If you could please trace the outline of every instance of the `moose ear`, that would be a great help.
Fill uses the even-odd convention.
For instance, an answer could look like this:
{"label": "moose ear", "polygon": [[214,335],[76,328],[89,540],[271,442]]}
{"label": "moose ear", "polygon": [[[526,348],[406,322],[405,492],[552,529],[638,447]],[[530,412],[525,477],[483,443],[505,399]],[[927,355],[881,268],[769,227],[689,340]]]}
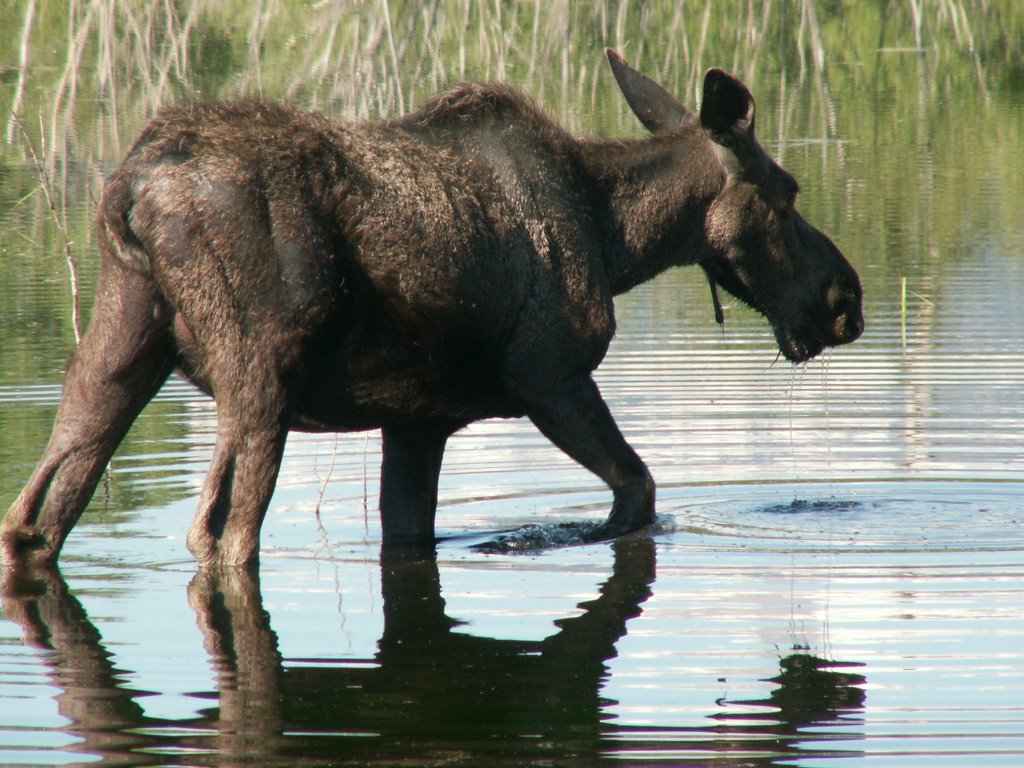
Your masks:
{"label": "moose ear", "polygon": [[634,69],[620,56],[609,48],[606,53],[613,72],[621,90],[634,113],[649,131],[657,133],[675,130],[681,124],[688,113],[687,109],[673,96],[653,80]]}
{"label": "moose ear", "polygon": [[711,69],[705,74],[702,103],[700,110],[700,122],[716,141],[729,146],[753,136],[755,117],[755,102],[749,90],[736,78],[720,69]]}

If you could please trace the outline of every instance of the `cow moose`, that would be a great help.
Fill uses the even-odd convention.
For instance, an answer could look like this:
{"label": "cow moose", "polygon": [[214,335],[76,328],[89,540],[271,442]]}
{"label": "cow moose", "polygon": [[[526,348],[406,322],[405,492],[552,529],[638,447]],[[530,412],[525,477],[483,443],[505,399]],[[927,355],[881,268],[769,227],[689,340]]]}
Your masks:
{"label": "cow moose", "polygon": [[106,184],[96,217],[101,268],[90,326],[69,367],[53,433],[37,468],[3,520],[0,540],[5,566],[52,565],[129,426],[175,367],[217,402],[216,446],[186,544],[202,566],[252,565],[289,430],[323,431],[382,430],[381,517],[383,544],[433,542],[439,471],[447,438],[472,421],[490,417],[528,417],[556,446],[604,481],[614,494],[610,516],[589,534],[594,541],[616,537],[653,521],[656,487],[647,467],[621,435],[592,378],[615,332],[612,298],[676,265],[699,264],[709,280],[717,320],[722,321],[719,286],[767,317],[783,356],[798,363],[863,333],[862,292],[857,274],[830,239],[806,222],[795,209],[798,182],[771,159],[754,137],[755,102],[743,83],[718,68],[707,71],[697,114],[609,49],[607,56],[626,101],[652,136],[636,140],[581,139],[566,132],[523,95],[503,85],[459,84],[404,116],[379,122],[347,122],[270,103],[197,103],[163,109],[150,122]]}

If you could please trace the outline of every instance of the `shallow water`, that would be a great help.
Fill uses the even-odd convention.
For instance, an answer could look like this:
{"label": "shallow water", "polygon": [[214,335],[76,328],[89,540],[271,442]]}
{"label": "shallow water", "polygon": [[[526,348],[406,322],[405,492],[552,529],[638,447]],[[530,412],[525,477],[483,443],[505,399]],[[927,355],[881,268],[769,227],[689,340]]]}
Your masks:
{"label": "shallow water", "polygon": [[[930,54],[897,54],[914,42],[905,20],[891,19],[883,40],[863,19],[848,19],[843,35],[822,21],[829,77],[800,79],[794,61],[762,59],[752,77],[763,141],[802,182],[805,215],[835,237],[864,278],[868,332],[856,342],[797,369],[778,359],[766,322],[736,305],[716,327],[709,293],[696,270],[674,270],[616,301],[619,333],[596,379],[629,441],[647,461],[658,483],[658,523],[649,530],[610,544],[573,545],[572,533],[603,518],[610,502],[606,488],[548,444],[527,421],[483,421],[450,440],[441,479],[436,557],[388,556],[382,562],[377,514],[379,434],[292,435],[263,536],[259,579],[199,575],[183,541],[213,445],[215,412],[210,402],[173,378],[137,423],[95,499],[64,547],[62,577],[5,600],[0,614],[0,765],[592,765],[1011,766],[1024,762],[1024,151],[1020,90],[989,75],[998,63],[981,19],[973,20],[977,59],[964,56],[949,26],[925,27],[937,37]],[[26,199],[36,176],[20,148],[7,144],[0,176],[0,506],[13,499],[44,446],[60,392],[60,373],[70,348],[66,270],[39,196]],[[465,44],[466,71],[450,78],[506,76],[544,98],[568,122],[616,134],[634,130],[628,114],[609,117],[603,100],[574,109],[568,100],[613,87],[589,75],[601,52],[584,34],[571,39],[570,63],[549,56],[550,73],[517,58],[529,44],[504,48],[482,33]],[[87,208],[73,192],[89,188],[117,157],[114,132],[94,130],[87,100],[67,138],[70,233],[81,244],[85,307],[94,279]],[[262,47],[263,89],[320,104],[344,97],[293,74],[314,68],[301,42]],[[239,28],[255,35],[271,18],[226,22],[199,13],[199,40],[229,41]],[[648,40],[695,51],[695,23],[681,23],[668,44],[653,23]],[[149,101],[120,101],[119,131],[141,123]],[[549,33],[562,40],[555,4],[531,40],[542,50]],[[310,10],[304,34],[320,42],[330,3]],[[242,66],[226,54],[221,61],[229,92]],[[499,553],[478,546],[511,535],[518,545]],[[664,74],[684,86],[697,61]],[[192,87],[214,88],[215,74],[197,72]],[[462,61],[445,37],[437,60]],[[94,125],[110,127],[109,103]],[[376,92],[383,111],[395,91]]]}
{"label": "shallow water", "polygon": [[[497,534],[534,524],[533,539],[605,514],[608,493],[521,422],[484,422],[453,438],[443,473],[437,559],[381,563],[375,510],[379,440],[376,435],[294,436],[264,533],[260,583],[203,583],[184,549],[183,537],[211,446],[214,411],[182,383],[169,384],[160,403],[188,429],[181,445],[154,444],[114,468],[107,516],[101,501],[64,548],[63,583],[50,584],[44,597],[7,601],[0,629],[0,688],[4,762],[55,763],[105,756],[111,762],[202,765],[236,761],[340,764],[442,762],[457,754],[467,764],[591,764],[602,756],[629,764],[705,765],[711,763],[824,765],[853,758],[876,765],[1014,765],[1024,754],[1024,525],[1024,473],[1004,434],[1021,431],[1019,413],[985,422],[988,400],[942,349],[918,355],[915,364],[933,377],[927,400],[951,405],[908,417],[907,379],[878,372],[901,362],[870,339],[796,372],[773,361],[770,337],[757,318],[744,317],[702,337],[690,320],[637,329],[627,322],[598,380],[614,411],[659,480],[659,524],[619,543],[551,548],[520,554],[490,554],[473,548]],[[128,484],[179,499],[122,513],[114,500]],[[669,279],[676,294],[699,302],[704,287],[683,273]],[[1024,369],[1006,367],[999,386],[1024,387]],[[18,399],[52,403],[52,389],[19,390]],[[624,302],[640,313],[655,289],[643,288]]]}

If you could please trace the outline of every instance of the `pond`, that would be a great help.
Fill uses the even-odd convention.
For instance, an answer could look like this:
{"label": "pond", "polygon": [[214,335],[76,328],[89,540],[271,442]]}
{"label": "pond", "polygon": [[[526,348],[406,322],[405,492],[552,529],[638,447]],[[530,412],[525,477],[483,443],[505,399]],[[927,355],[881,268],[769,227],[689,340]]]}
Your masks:
{"label": "pond", "polygon": [[[797,368],[780,359],[766,321],[731,301],[720,329],[700,271],[676,269],[616,300],[619,333],[596,378],[619,424],[658,479],[658,524],[614,543],[554,547],[559,523],[603,518],[611,499],[602,484],[547,443],[526,420],[476,423],[450,440],[441,478],[436,557],[382,555],[377,516],[380,434],[292,435],[263,534],[259,574],[200,574],[183,541],[212,450],[216,411],[192,386],[174,377],[138,420],[62,554],[61,570],[32,593],[6,596],[0,616],[0,764],[223,765],[736,765],[1009,766],[1024,763],[1024,9],[1012,0],[924,0],[920,2],[501,2],[185,3],[20,0],[0,6],[0,104],[7,134],[0,151],[0,509],[12,502],[45,446],[74,338],[66,252],[77,264],[83,327],[96,283],[95,242],[89,226],[102,182],[157,105],[194,98],[264,96],[361,120],[400,113],[452,81],[502,79],[518,85],[575,132],[613,136],[641,136],[603,61],[609,44],[694,106],[703,69],[721,65],[743,78],[756,96],[761,143],[801,182],[800,211],[836,241],[862,275],[867,329],[862,339]],[[538,546],[500,555],[473,546],[529,524]]]}

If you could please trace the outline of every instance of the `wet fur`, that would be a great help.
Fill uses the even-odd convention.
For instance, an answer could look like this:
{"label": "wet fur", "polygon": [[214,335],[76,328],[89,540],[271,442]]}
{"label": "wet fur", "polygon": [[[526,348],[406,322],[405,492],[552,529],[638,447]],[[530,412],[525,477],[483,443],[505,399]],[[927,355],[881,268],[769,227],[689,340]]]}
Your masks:
{"label": "wet fur", "polygon": [[590,141],[572,137],[517,91],[501,86],[462,85],[436,97],[414,113],[382,123],[350,123],[269,103],[197,104],[165,109],[150,122],[106,186],[98,216],[101,274],[92,323],[71,365],[53,436],[39,467],[3,522],[4,564],[52,563],[128,426],[175,366],[217,400],[218,442],[187,543],[202,565],[252,564],[288,431],[383,429],[381,511],[384,542],[432,542],[438,477],[447,437],[473,420],[527,415],[556,445],[604,480],[615,494],[612,512],[593,537],[610,538],[653,520],[655,484],[644,464],[622,437],[591,378],[615,331],[613,297],[675,265],[700,264],[712,280],[768,316],[786,356],[805,360],[825,346],[853,341],[862,328],[858,277],[829,239],[805,223],[791,206],[796,182],[766,156],[753,137],[753,102],[743,85],[723,73],[709,74],[699,118],[610,53],[622,90],[655,136],[641,141]]}

